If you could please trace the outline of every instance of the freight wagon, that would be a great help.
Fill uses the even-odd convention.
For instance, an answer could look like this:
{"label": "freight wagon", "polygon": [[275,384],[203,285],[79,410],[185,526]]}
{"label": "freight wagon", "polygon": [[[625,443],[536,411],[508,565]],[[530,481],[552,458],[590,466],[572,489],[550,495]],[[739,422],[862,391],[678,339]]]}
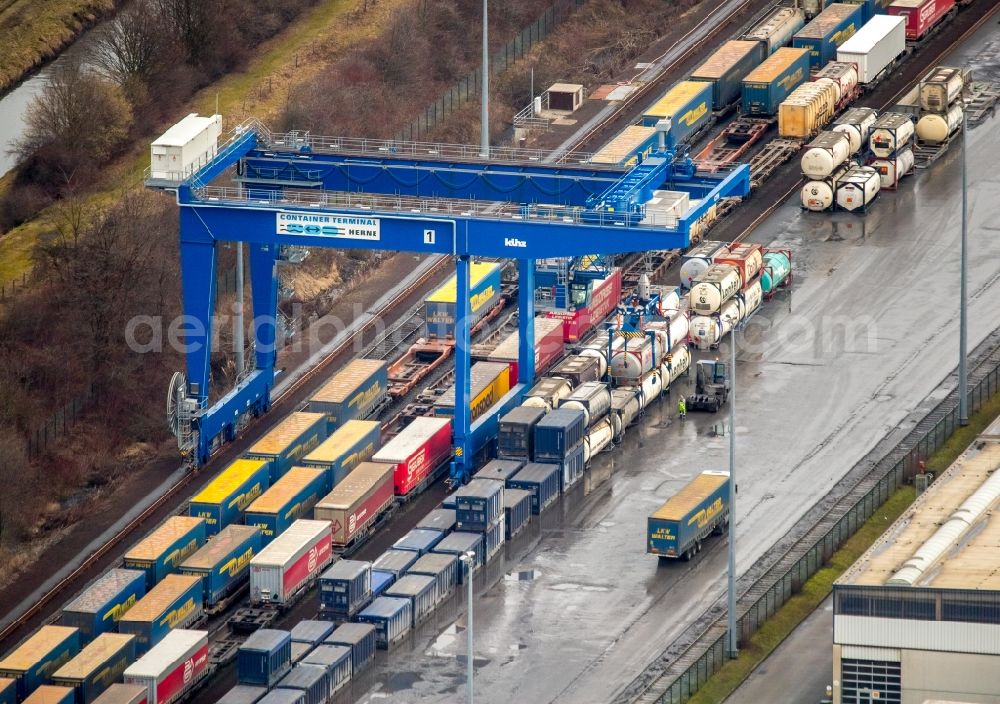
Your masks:
{"label": "freight wagon", "polygon": [[270,483],[274,484],[293,466],[298,464],[300,459],[317,447],[327,436],[327,419],[324,413],[295,412],[287,416],[252,445],[244,454],[244,458],[268,461],[270,470]]}
{"label": "freight wagon", "polygon": [[326,671],[329,679],[331,695],[339,690],[351,680],[352,674],[352,651],[350,647],[338,645],[324,645],[319,646],[302,659],[302,664],[318,665]]}
{"label": "freight wagon", "polygon": [[398,496],[404,496],[419,491],[422,485],[433,480],[452,452],[451,436],[452,430],[452,420],[447,418],[418,417],[411,422],[396,436],[389,441],[372,456],[372,462],[393,467],[394,492]]}
{"label": "freight wagon", "polygon": [[202,548],[183,562],[179,569],[180,573],[201,577],[203,585],[203,602],[206,613],[214,613],[224,608],[231,596],[235,594],[248,582],[250,561],[264,547],[260,530],[254,526],[230,525],[223,529]]}
{"label": "freight wagon", "polygon": [[300,519],[296,521],[252,559],[250,565],[250,599],[252,605],[273,605],[285,608],[292,603],[299,593],[306,589],[333,558],[331,538],[331,525],[329,521]]}
{"label": "freight wagon", "polygon": [[356,618],[359,622],[368,623],[376,627],[376,643],[378,648],[388,650],[411,631],[413,619],[412,614],[412,604],[410,599],[381,596],[374,600],[370,605],[360,612]]}
{"label": "freight wagon", "polygon": [[302,459],[302,466],[322,467],[328,471],[330,488],[336,487],[357,465],[368,460],[380,447],[381,427],[379,421],[349,420],[335,431],[315,449]]}
{"label": "freight wagon", "polygon": [[637,165],[656,150],[658,138],[654,126],[631,125],[626,127],[616,136],[593,155],[591,159],[592,163],[613,165],[625,168],[631,168]]}
{"label": "freight wagon", "polygon": [[837,51],[837,62],[856,63],[860,85],[870,85],[880,78],[906,50],[905,22],[903,18],[884,15],[879,15],[871,19],[850,39],[841,45]]}
{"label": "freight wagon", "polygon": [[[501,265],[496,263],[473,262],[470,267],[470,319],[467,323],[471,329],[498,304],[501,293]],[[457,276],[453,275],[441,286],[429,295],[424,301],[424,317],[429,338],[454,339],[455,333]]]}
{"label": "freight wagon", "polygon": [[71,627],[46,625],[42,627],[0,661],[0,677],[16,680],[15,689],[18,701],[22,701],[38,687],[48,681],[52,673],[80,652],[81,638],[79,630]]}
{"label": "freight wagon", "polygon": [[114,631],[123,614],[146,594],[146,575],[143,571],[114,568],[110,570],[64,607],[61,618],[62,625],[79,629],[81,643],[86,643],[102,633]]}
{"label": "freight wagon", "polygon": [[835,58],[837,48],[853,36],[864,23],[862,6],[842,3],[834,3],[829,5],[792,38],[792,47],[809,49],[811,69],[817,70]]}
{"label": "freight wagon", "polygon": [[291,635],[286,631],[262,628],[255,631],[237,650],[237,679],[240,684],[256,685],[271,688],[291,669]]}
{"label": "freight wagon", "polygon": [[318,502],[314,510],[315,519],[332,522],[332,543],[339,551],[365,537],[372,526],[393,503],[393,486],[394,466],[363,461],[329,494]]}
{"label": "freight wagon", "polygon": [[799,31],[805,24],[805,15],[801,8],[779,7],[771,12],[766,18],[744,35],[744,39],[763,43],[765,56],[771,55],[783,47],[787,47],[795,33]]}
{"label": "freight wagon", "polygon": [[64,686],[54,685],[43,685],[38,688],[24,700],[23,704],[74,704],[75,692],[73,688]]}
{"label": "freight wagon", "polygon": [[263,543],[266,544],[282,533],[297,519],[311,515],[312,510],[316,503],[330,491],[329,475],[324,468],[293,467],[273,486],[247,508],[244,522],[250,526],[255,526],[260,529]]}
{"label": "freight wagon", "polygon": [[616,269],[605,278],[573,281],[570,285],[571,310],[551,310],[546,312],[546,317],[560,319],[564,324],[564,342],[578,342],[596,325],[600,324],[617,306],[621,297],[621,269]]}
{"label": "freight wagon", "polygon": [[726,42],[690,74],[690,80],[706,82],[712,84],[712,107],[717,112],[723,111],[740,99],[742,81],[751,71],[763,61],[765,54],[765,46],[757,41],[732,40]]}
{"label": "freight wagon", "polygon": [[353,360],[345,367],[339,371],[310,398],[308,410],[326,414],[328,423],[328,433],[332,433],[350,420],[364,420],[378,414],[388,404],[388,365],[385,361],[359,358]]}
{"label": "freight wagon", "polygon": [[679,145],[690,141],[711,122],[712,110],[713,84],[699,81],[681,81],[670,89],[643,114],[643,125],[654,126],[661,120],[670,117],[671,121],[670,135],[674,144]]}
{"label": "freight wagon", "polygon": [[705,471],[697,476],[649,517],[647,523],[647,552],[663,558],[681,558],[688,560],[701,549],[702,539],[713,533],[719,533],[728,521],[729,509],[729,472]]}
{"label": "freight wagon", "polygon": [[[564,354],[563,325],[561,321],[537,316],[534,320],[534,344],[535,376],[543,374],[557,360]],[[486,356],[487,361],[507,364],[510,368],[510,388],[519,382],[519,331],[514,331]]]}
{"label": "freight wagon", "polygon": [[768,116],[777,114],[779,104],[795,89],[809,77],[810,65],[808,49],[785,47],[776,50],[773,54],[745,77],[742,83],[742,110],[744,115],[755,115]]}
{"label": "freight wagon", "polygon": [[351,560],[339,560],[319,577],[320,615],[338,620],[349,620],[370,602],[372,595],[372,566],[370,562]]}
{"label": "freight wagon", "polygon": [[904,18],[906,39],[916,41],[924,37],[928,32],[939,24],[956,6],[955,0],[894,0],[888,7],[888,14]]}
{"label": "freight wagon", "polygon": [[341,645],[351,648],[352,672],[356,674],[364,670],[374,660],[376,648],[376,629],[371,624],[363,623],[346,623],[339,626],[324,642],[330,645]]}
{"label": "freight wagon", "polygon": [[168,634],[165,638],[124,672],[125,684],[140,684],[146,686],[146,704],[168,704],[181,698],[194,688],[208,672],[208,634],[204,631],[177,629]]}
{"label": "freight wagon", "polygon": [[[496,362],[477,362],[471,365],[470,374],[470,413],[472,422],[486,414],[510,389],[511,371],[508,363]],[[456,388],[452,383],[434,403],[435,416],[454,416],[455,408]]]}
{"label": "freight wagon", "polygon": [[204,519],[185,516],[173,516],[167,520],[142,541],[125,553],[124,560],[124,567],[143,571],[146,576],[146,591],[150,590],[168,574],[172,572],[189,556],[201,547],[206,542],[206,524]]}
{"label": "freight wagon", "polygon": [[51,680],[55,684],[71,688],[74,692],[75,704],[90,704],[122,676],[126,668],[136,660],[136,640],[134,636],[126,634],[104,633],[97,637],[76,656],[53,673]]}
{"label": "freight wagon", "polygon": [[112,685],[94,701],[94,704],[147,704],[147,690],[145,686],[136,684],[130,684],[116,683]]}
{"label": "freight wagon", "polygon": [[188,512],[191,517],[204,518],[207,536],[211,537],[230,524],[240,522],[247,507],[262,495],[271,484],[269,462],[262,460],[238,459],[227,467],[200,492],[191,498]]}
{"label": "freight wagon", "polygon": [[184,629],[196,623],[203,616],[203,589],[201,576],[172,574],[167,576],[151,590],[125,614],[119,622],[119,632],[136,635],[136,653],[141,656],[162,640],[173,629]]}

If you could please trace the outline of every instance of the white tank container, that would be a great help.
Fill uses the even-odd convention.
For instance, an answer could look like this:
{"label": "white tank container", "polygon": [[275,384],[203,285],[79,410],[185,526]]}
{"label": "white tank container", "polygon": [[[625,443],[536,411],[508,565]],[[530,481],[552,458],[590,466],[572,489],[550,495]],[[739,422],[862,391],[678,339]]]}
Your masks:
{"label": "white tank container", "polygon": [[[612,408],[609,418],[613,424],[614,438],[619,437],[625,429],[637,418],[643,407],[643,393],[641,388],[637,386],[618,387],[612,391]],[[654,392],[658,395],[661,390],[658,383]],[[650,372],[659,377],[658,371]]]}
{"label": "white tank container", "polygon": [[590,462],[593,457],[610,445],[615,435],[613,424],[610,419],[606,419],[598,423],[587,432],[584,441],[584,460],[585,464]]}
{"label": "white tank container", "polygon": [[802,173],[808,178],[814,180],[826,178],[848,159],[852,152],[850,136],[840,131],[824,131],[808,144],[800,160]]}
{"label": "white tank container", "polygon": [[600,419],[606,416],[611,406],[611,390],[605,382],[584,382],[574,392],[559,404],[559,408],[576,409],[584,412],[585,424],[589,427]]}
{"label": "white tank container", "polygon": [[640,398],[641,407],[645,408],[661,394],[663,390],[663,377],[660,370],[653,370],[645,375],[641,380],[639,386],[641,391]]}
{"label": "white tank container", "polygon": [[739,294],[744,302],[743,313],[743,318],[749,317],[758,309],[762,302],[763,298],[763,288],[760,280],[757,280],[749,287]]}
{"label": "white tank container", "polygon": [[859,108],[851,108],[835,121],[832,131],[845,133],[849,138],[851,145],[851,154],[855,154],[868,144],[871,129],[877,118],[878,112],[872,108],[863,107]]}
{"label": "white tank container", "polygon": [[813,212],[819,212],[831,209],[835,200],[836,183],[849,169],[849,165],[843,165],[836,170],[834,174],[825,179],[806,182],[800,192],[800,200],[802,207]]}
{"label": "white tank container", "polygon": [[916,135],[921,141],[933,144],[939,144],[946,141],[950,136],[960,129],[963,119],[963,107],[959,104],[954,104],[945,115],[933,113],[924,114],[916,124]]}
{"label": "white tank container", "polygon": [[656,333],[657,345],[656,351],[658,356],[665,350],[669,349],[686,339],[689,329],[689,321],[686,315],[680,312],[676,312],[663,321],[653,321],[647,324],[646,329]]}
{"label": "white tank container", "polygon": [[[653,368],[654,346],[652,340],[647,337],[642,339],[629,339],[623,347],[613,353],[610,364],[610,373],[613,378],[626,380],[637,379]],[[656,356],[662,355],[664,349],[659,342],[656,346]]]}
{"label": "white tank container", "polygon": [[668,363],[665,358],[660,370],[664,381],[668,387],[682,374],[690,368],[691,356],[690,350],[687,344],[680,344],[671,351],[671,361]]}
{"label": "white tank container", "polygon": [[962,70],[954,67],[938,66],[930,71],[920,82],[920,105],[923,110],[941,113],[946,112],[948,108],[960,95],[964,85]]}
{"label": "white tank container", "polygon": [[743,301],[737,298],[726,302],[718,314],[706,316],[696,316],[692,318],[690,338],[699,349],[707,349],[718,344],[726,334],[732,330],[733,326],[743,319]]}
{"label": "white tank container", "polygon": [[890,189],[895,188],[901,178],[910,173],[914,165],[914,156],[912,150],[904,149],[888,159],[874,159],[870,165],[879,173],[882,189]]}
{"label": "white tank container", "polygon": [[[608,365],[608,342],[606,333],[601,332],[594,341],[589,343],[580,350],[579,356],[593,357],[598,359],[600,372],[599,376],[602,377],[607,373]],[[613,337],[611,341],[612,354],[623,347],[625,343],[625,339],[620,337]]]}
{"label": "white tank container", "polygon": [[881,186],[881,179],[879,174],[873,167],[854,167],[837,183],[836,196],[837,206],[845,210],[852,211],[863,209],[869,205],[878,194]]}
{"label": "white tank container", "polygon": [[557,407],[562,399],[570,395],[573,389],[572,384],[563,378],[555,377],[543,377],[528,391],[522,404],[525,406],[543,408],[547,410]]}
{"label": "white tank container", "polygon": [[663,289],[659,290],[660,298],[657,308],[659,315],[667,315],[679,309],[682,290],[676,287],[671,289]]}
{"label": "white tank container", "polygon": [[839,103],[845,96],[849,96],[858,85],[858,72],[855,64],[836,61],[831,61],[813,76],[814,82],[830,82],[836,87],[836,102]]}
{"label": "white tank container", "polygon": [[714,263],[714,258],[721,253],[728,253],[727,243],[711,241],[705,241],[690,250],[681,257],[680,278],[680,285],[685,288],[690,288],[693,281]]}
{"label": "white tank container", "polygon": [[877,119],[872,131],[869,142],[870,148],[876,157],[886,158],[909,145],[914,133],[914,124],[909,115],[898,113],[885,113]]}
{"label": "white tank container", "polygon": [[691,309],[695,314],[706,315],[718,312],[724,303],[739,291],[741,284],[740,274],[736,267],[728,265],[713,265],[696,279],[690,293],[690,301]]}

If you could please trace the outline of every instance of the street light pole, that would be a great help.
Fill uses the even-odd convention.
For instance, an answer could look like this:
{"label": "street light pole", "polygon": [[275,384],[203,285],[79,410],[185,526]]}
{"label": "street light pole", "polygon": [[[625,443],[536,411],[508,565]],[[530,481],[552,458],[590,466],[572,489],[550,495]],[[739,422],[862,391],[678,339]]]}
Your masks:
{"label": "street light pole", "polygon": [[968,407],[967,334],[967,214],[968,210],[967,197],[967,136],[968,132],[967,113],[963,104],[962,135],[962,161],[961,165],[962,179],[961,251],[960,256],[961,261],[960,306],[960,352],[958,385],[959,395],[959,425],[964,426],[968,425],[969,412]]}
{"label": "street light pole", "polygon": [[467,651],[466,655],[467,661],[467,679],[466,704],[473,704],[473,586],[473,561],[475,557],[475,551],[467,551],[461,558],[466,567],[467,595]]}
{"label": "street light pole", "polygon": [[735,549],[736,533],[735,529],[736,477],[735,417],[736,397],[736,338],[737,328],[734,324],[730,342],[731,349],[730,380],[730,414],[729,421],[730,425],[729,490],[729,522],[727,606],[728,650],[729,657],[735,659],[738,654],[735,611],[736,606],[735,587],[736,578],[735,573]]}
{"label": "street light pole", "polygon": [[483,0],[482,59],[481,106],[481,142],[480,157],[489,158],[489,59],[488,36],[488,0]]}

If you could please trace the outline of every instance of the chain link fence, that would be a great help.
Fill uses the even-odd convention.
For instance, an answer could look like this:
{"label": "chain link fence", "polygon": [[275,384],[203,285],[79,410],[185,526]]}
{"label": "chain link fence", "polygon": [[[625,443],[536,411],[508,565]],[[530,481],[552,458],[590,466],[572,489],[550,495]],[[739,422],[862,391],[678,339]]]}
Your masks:
{"label": "chain link fence", "polygon": [[[897,447],[872,468],[869,474],[838,501],[820,521],[739,598],[737,605],[739,643],[746,643],[757,630],[830,559],[834,552],[863,525],[895,491],[913,478],[928,458],[943,445],[959,426],[957,391],[953,391],[910,432]],[[717,620],[684,652],[670,664],[659,678],[635,701],[662,704],[684,704],[727,660],[727,635],[724,617]],[[970,413],[979,410],[984,402],[1000,390],[1000,350],[994,348],[970,375],[969,402]]]}
{"label": "chain link fence", "polygon": [[[558,0],[544,12],[530,25],[525,28],[512,40],[505,45],[490,58],[490,76],[496,76],[505,71],[531,49],[536,44],[550,35],[555,28],[578,8],[584,4],[587,0]],[[417,141],[422,139],[425,134],[457,108],[471,100],[479,100],[482,72],[481,68],[471,72],[453,86],[440,98],[425,109],[424,113],[418,115],[416,120],[396,135],[396,141]]]}
{"label": "chain link fence", "polygon": [[66,434],[80,415],[95,402],[97,398],[96,387],[92,385],[88,390],[73,399],[57,411],[40,427],[29,433],[27,440],[27,454],[29,460],[37,458],[47,450],[49,446]]}

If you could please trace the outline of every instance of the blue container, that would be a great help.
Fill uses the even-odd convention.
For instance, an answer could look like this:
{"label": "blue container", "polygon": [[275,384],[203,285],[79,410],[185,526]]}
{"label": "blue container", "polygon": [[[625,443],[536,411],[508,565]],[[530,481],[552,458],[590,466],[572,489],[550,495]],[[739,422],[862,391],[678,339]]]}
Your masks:
{"label": "blue container", "polygon": [[50,678],[52,684],[72,688],[75,692],[75,704],[91,704],[112,684],[121,678],[126,668],[136,660],[136,639],[128,635],[110,633],[102,634],[88,645],[74,658],[55,671]]}
{"label": "blue container", "polygon": [[203,616],[203,588],[201,578],[197,576],[176,574],[167,576],[128,611],[119,622],[119,633],[136,635],[136,654],[141,656],[158,643],[174,628],[188,628]]}
{"label": "blue container", "polygon": [[368,461],[381,446],[381,425],[378,421],[348,420],[316,448],[304,457],[300,463],[304,466],[319,467],[327,470],[331,487],[335,487],[361,462]]}
{"label": "blue container", "polygon": [[330,491],[330,474],[321,467],[295,467],[290,470],[261,496],[247,507],[244,524],[259,527],[265,545],[282,533],[293,523],[300,518],[312,518],[312,507]]}
{"label": "blue container", "polygon": [[291,631],[291,636],[292,642],[300,642],[315,645],[323,641],[332,633],[336,626],[333,622],[320,620],[304,620],[295,625]]}
{"label": "blue container", "polygon": [[327,438],[328,424],[326,415],[321,413],[295,412],[287,416],[250,447],[244,454],[244,458],[268,461],[270,471],[270,483],[274,484],[289,470]]}
{"label": "blue container", "polygon": [[786,99],[791,92],[809,78],[810,70],[809,49],[785,47],[779,49],[746,77],[742,85],[742,112],[746,115],[777,115],[779,104]]}
{"label": "blue container", "polygon": [[535,425],[534,433],[534,461],[560,461],[583,440],[586,431],[585,416],[582,410],[561,408],[552,411],[547,414]]}
{"label": "blue container", "polygon": [[340,626],[326,639],[325,644],[345,646],[351,648],[352,673],[356,674],[362,671],[374,660],[376,648],[376,628],[370,624],[358,623],[345,623]]}
{"label": "blue container", "polygon": [[189,508],[189,516],[206,519],[206,532],[209,537],[216,534],[223,528],[234,523],[240,523],[246,509],[267,491],[272,482],[270,478],[270,466],[266,461],[239,459],[228,466],[200,492],[191,498]]}
{"label": "blue container", "polygon": [[17,680],[10,678],[0,679],[0,704],[16,704],[17,700]]}
{"label": "blue container", "polygon": [[[420,558],[408,569],[407,574],[423,575],[432,577],[437,581],[437,585],[439,601],[443,601],[454,591],[458,581],[458,573],[459,565],[458,558],[454,554],[434,553],[428,553]],[[530,500],[527,506],[530,516]]]}
{"label": "blue container", "polygon": [[300,690],[292,689],[273,689],[260,699],[258,704],[306,704],[305,699],[305,693]]}
{"label": "blue container", "polygon": [[529,524],[532,513],[532,492],[521,489],[507,489],[504,494],[505,521],[506,539],[510,540],[517,535]]}
{"label": "blue container", "polygon": [[207,537],[207,528],[205,519],[186,516],[174,516],[169,518],[139,543],[127,551],[124,557],[124,568],[144,571],[146,575],[146,588],[147,592],[173,571],[188,557],[205,544]]}
{"label": "blue container", "polygon": [[440,531],[419,528],[415,528],[398,540],[393,545],[393,549],[398,550],[414,552],[420,557],[430,551],[445,535]]}
{"label": "blue container", "polygon": [[503,459],[520,459],[526,461],[531,458],[534,425],[546,414],[546,409],[529,406],[519,406],[506,413],[499,421],[498,446],[497,456]]}
{"label": "blue container", "polygon": [[369,603],[372,597],[372,566],[370,562],[350,560],[340,560],[320,576],[319,583],[320,611],[322,615],[327,615],[337,619],[348,620]]}
{"label": "blue container", "polygon": [[416,528],[438,531],[446,535],[454,530],[456,522],[456,514],[455,509],[439,508],[433,510],[417,523]]}
{"label": "blue container", "polygon": [[385,593],[385,597],[393,597],[409,599],[411,603],[412,628],[415,628],[429,618],[431,614],[441,599],[436,578],[428,575],[406,574],[398,579]]}
{"label": "blue container", "polygon": [[[472,566],[473,572],[486,562],[484,536],[478,533],[456,531],[445,537],[434,549],[432,553],[451,555],[457,558],[471,550],[475,554]],[[466,566],[460,563],[457,567],[456,578],[459,584],[464,582]]]}
{"label": "blue container", "polygon": [[407,568],[413,564],[419,556],[416,552],[409,550],[388,549],[372,563],[372,568],[385,572],[391,573],[398,579],[400,575],[404,574]]}
{"label": "blue container", "polygon": [[876,14],[888,14],[888,5],[891,4],[891,0],[840,0],[845,4],[853,4],[862,6],[862,24],[867,22]]}
{"label": "blue container", "polygon": [[853,36],[864,23],[863,17],[864,9],[861,5],[835,3],[829,5],[792,38],[792,47],[809,49],[811,70],[819,70],[829,62],[836,59],[837,48]]}
{"label": "blue container", "polygon": [[670,135],[675,144],[682,144],[693,138],[695,134],[708,124],[712,116],[712,106],[713,84],[699,81],[681,81],[668,90],[659,100],[647,109],[642,122],[646,126],[654,126],[667,116],[671,116],[671,124]]}
{"label": "blue container", "polygon": [[216,704],[257,704],[267,693],[267,689],[263,687],[244,685],[236,685],[227,692]]}
{"label": "blue container", "polygon": [[763,61],[766,47],[758,41],[731,40],[726,42],[689,74],[692,80],[710,82],[713,86],[713,109],[720,112],[740,99],[742,81],[747,74]]}
{"label": "blue container", "polygon": [[75,700],[75,691],[72,687],[68,687],[63,685],[43,685],[25,700],[25,704],[74,704]]}
{"label": "blue container", "polygon": [[245,642],[239,647],[237,655],[237,679],[240,684],[258,685],[271,688],[291,669],[291,636],[289,632],[271,629],[259,629],[249,636]]}
{"label": "blue container", "polygon": [[489,462],[474,474],[474,479],[487,479],[500,482],[505,484],[507,480],[523,467],[526,462],[522,460],[498,459],[494,459]]}
{"label": "blue container", "polygon": [[661,557],[678,558],[689,557],[693,545],[723,524],[728,516],[730,483],[728,472],[706,471],[697,476],[647,519],[647,552]]}
{"label": "blue container", "polygon": [[412,630],[412,605],[410,599],[382,596],[377,598],[356,617],[358,621],[376,626],[376,644],[378,648],[387,650],[404,638]]}
{"label": "blue container", "polygon": [[111,569],[64,607],[61,619],[61,625],[78,628],[80,633],[81,644],[85,644],[101,633],[114,631],[118,622],[123,614],[145,595],[146,589],[145,585],[146,575],[142,570]]}
{"label": "blue container", "polygon": [[299,690],[305,693],[305,704],[325,704],[330,694],[330,683],[329,674],[326,668],[320,665],[310,664],[298,664],[278,682],[277,688]]}
{"label": "blue container", "polygon": [[559,465],[533,463],[527,465],[510,479],[507,483],[507,489],[522,489],[532,493],[531,505],[533,514],[538,515],[559,498],[561,483]]}
{"label": "blue container", "polygon": [[456,498],[458,489],[445,497],[442,501],[441,507],[445,509],[455,510],[456,506]]}
{"label": "blue container", "polygon": [[[319,666],[325,669],[329,677],[331,694],[336,692],[349,682],[353,674],[352,651],[351,647],[343,645],[328,645],[324,644],[317,647],[303,660],[303,664],[309,664]],[[372,651],[374,654],[374,631],[372,627],[371,631],[372,643]]]}
{"label": "blue container", "polygon": [[488,562],[500,552],[506,540],[505,517],[501,516],[499,520],[490,526],[484,531],[485,561]]}
{"label": "blue container", "polygon": [[566,492],[581,480],[584,474],[585,468],[585,464],[584,443],[581,442],[575,447],[571,449],[561,461],[547,461],[539,463],[559,466],[560,486],[562,492]]}
{"label": "blue container", "polygon": [[504,485],[498,482],[485,479],[474,479],[467,484],[459,488],[456,497],[456,507],[457,529],[462,531],[481,532],[485,530],[503,516],[503,495]]}
{"label": "blue container", "polygon": [[53,672],[79,653],[81,648],[81,639],[78,629],[61,626],[43,626],[2,660],[0,664],[0,677],[9,678],[16,681],[15,687],[18,701],[22,701],[39,686],[45,684]]}
{"label": "blue container", "polygon": [[395,581],[396,577],[395,573],[372,569],[372,597],[378,597]]}
{"label": "blue container", "polygon": [[[474,261],[470,266],[470,326],[474,326],[499,300],[501,292],[501,264]],[[424,302],[424,316],[429,336],[443,339],[455,337],[456,297],[457,280],[454,274],[444,284],[429,295]]]}
{"label": "blue container", "polygon": [[257,527],[240,525],[229,525],[211,539],[201,549],[181,563],[179,570],[181,574],[196,575],[202,577],[204,605],[206,609],[212,609],[250,580],[250,560],[263,548],[261,532]]}
{"label": "blue container", "polygon": [[340,370],[327,382],[314,393],[309,402],[309,410],[326,414],[330,434],[352,420],[363,420],[378,412],[387,400],[388,386],[387,370],[389,364],[382,360],[356,358]]}

